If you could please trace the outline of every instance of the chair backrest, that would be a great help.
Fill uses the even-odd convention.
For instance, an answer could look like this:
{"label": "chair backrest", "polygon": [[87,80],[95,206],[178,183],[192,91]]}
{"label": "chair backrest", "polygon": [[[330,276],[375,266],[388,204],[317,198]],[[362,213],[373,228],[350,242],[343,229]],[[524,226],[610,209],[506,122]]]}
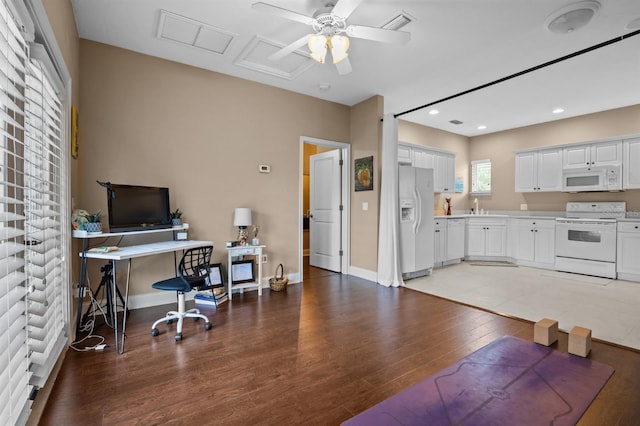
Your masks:
{"label": "chair backrest", "polygon": [[210,271],[210,261],[213,251],[213,246],[206,246],[196,248],[188,249],[184,254],[179,264],[178,271],[179,276],[185,280],[192,288],[202,286],[209,275]]}

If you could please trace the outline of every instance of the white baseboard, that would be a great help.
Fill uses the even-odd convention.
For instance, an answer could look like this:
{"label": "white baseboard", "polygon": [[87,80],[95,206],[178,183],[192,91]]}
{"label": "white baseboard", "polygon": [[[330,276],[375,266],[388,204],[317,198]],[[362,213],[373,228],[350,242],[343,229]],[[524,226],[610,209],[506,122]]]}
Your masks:
{"label": "white baseboard", "polygon": [[377,282],[377,271],[372,271],[362,268],[357,267],[350,265],[348,274],[351,275],[364,279],[374,282]]}

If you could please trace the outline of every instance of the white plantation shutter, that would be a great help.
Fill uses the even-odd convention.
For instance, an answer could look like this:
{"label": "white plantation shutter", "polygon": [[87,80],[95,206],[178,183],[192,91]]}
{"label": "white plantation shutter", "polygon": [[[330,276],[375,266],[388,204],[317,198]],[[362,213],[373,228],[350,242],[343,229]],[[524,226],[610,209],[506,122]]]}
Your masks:
{"label": "white plantation shutter", "polygon": [[31,390],[27,338],[25,252],[24,173],[24,131],[25,77],[27,61],[27,47],[4,2],[0,8],[0,86],[2,101],[0,115],[1,132],[0,139],[0,171],[2,178],[0,185],[0,363],[0,424],[15,424],[25,418],[29,410],[28,399]]}
{"label": "white plantation shutter", "polygon": [[67,260],[69,233],[67,219],[69,213],[66,207],[68,181],[63,140],[64,107],[50,82],[51,75],[44,71],[43,63],[29,58],[30,51],[11,14],[5,0],[0,0],[0,355],[0,425],[25,424],[29,414],[32,391],[43,386],[67,341],[66,332],[68,328],[68,288],[69,277]]}
{"label": "white plantation shutter", "polygon": [[66,319],[65,280],[63,233],[62,226],[67,226],[67,221],[61,218],[61,207],[63,164],[61,132],[62,112],[61,103],[39,61],[32,61],[26,79],[27,110],[25,120],[25,194],[27,275],[29,279],[28,314],[28,331],[32,378],[31,383],[39,387],[43,386],[66,340]]}

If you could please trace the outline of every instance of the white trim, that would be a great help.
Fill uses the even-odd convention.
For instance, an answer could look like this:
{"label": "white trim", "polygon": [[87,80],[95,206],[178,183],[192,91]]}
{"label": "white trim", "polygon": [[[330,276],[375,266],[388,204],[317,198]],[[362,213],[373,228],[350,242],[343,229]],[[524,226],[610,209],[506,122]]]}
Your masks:
{"label": "white trim", "polygon": [[377,283],[377,271],[373,271],[361,268],[351,265],[349,268],[349,275],[364,279],[373,282],[374,284]]}
{"label": "white trim", "polygon": [[350,166],[351,162],[351,145],[347,143],[327,140],[304,136],[301,136],[299,142],[299,186],[298,241],[298,256],[299,264],[298,269],[300,277],[299,282],[303,281],[302,277],[304,252],[303,245],[303,181],[304,159],[304,143],[308,144],[332,147],[341,149],[343,162],[342,173],[343,212],[342,217],[342,245],[343,253],[341,265],[342,274],[350,274],[350,206],[351,170]]}

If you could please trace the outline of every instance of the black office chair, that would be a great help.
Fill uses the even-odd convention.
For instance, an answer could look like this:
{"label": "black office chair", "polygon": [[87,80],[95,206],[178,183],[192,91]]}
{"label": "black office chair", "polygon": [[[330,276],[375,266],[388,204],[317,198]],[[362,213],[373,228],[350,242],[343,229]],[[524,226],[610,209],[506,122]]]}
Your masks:
{"label": "black office chair", "polygon": [[178,268],[178,276],[154,283],[152,287],[156,289],[168,291],[176,291],[178,298],[178,310],[168,312],[166,316],[156,321],[153,325],[151,331],[152,336],[157,336],[159,332],[156,326],[162,322],[170,324],[177,319],[177,332],[175,339],[178,341],[182,339],[182,328],[184,318],[188,318],[201,319],[205,320],[205,330],[210,330],[212,326],[208,318],[197,309],[185,310],[185,294],[195,288],[205,286],[208,280],[210,270],[209,265],[213,250],[213,246],[206,246],[187,250],[180,261]]}

